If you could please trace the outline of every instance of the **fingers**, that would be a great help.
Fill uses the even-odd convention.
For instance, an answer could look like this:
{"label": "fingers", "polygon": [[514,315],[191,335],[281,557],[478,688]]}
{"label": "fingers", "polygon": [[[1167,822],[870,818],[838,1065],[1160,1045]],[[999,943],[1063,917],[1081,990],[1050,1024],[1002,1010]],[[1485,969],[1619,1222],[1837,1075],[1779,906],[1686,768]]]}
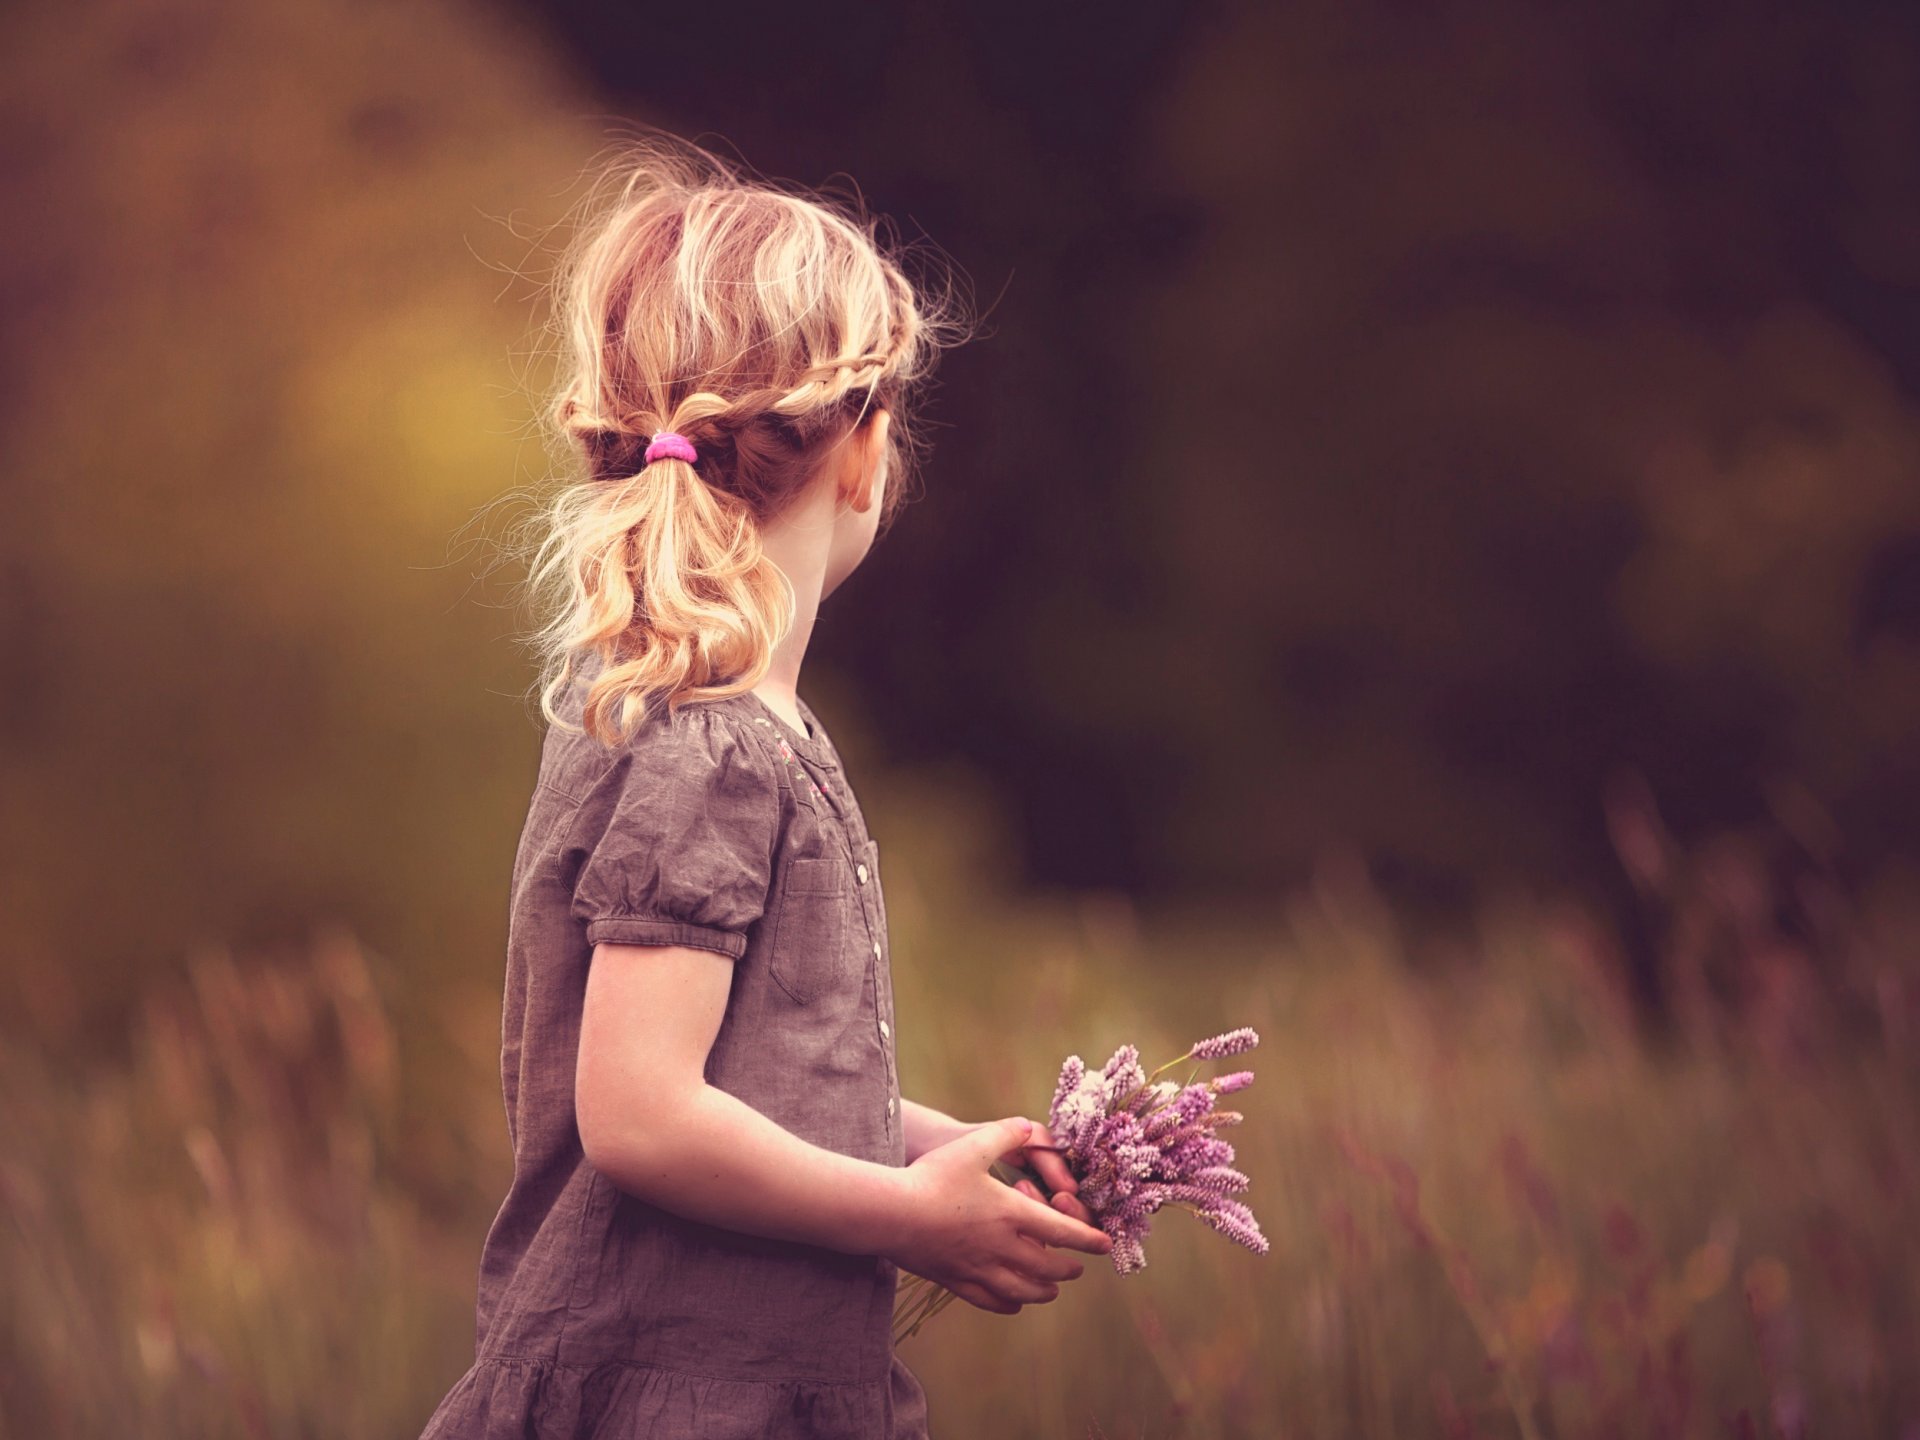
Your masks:
{"label": "fingers", "polygon": [[1054,1188],[1050,1195],[1042,1190],[1031,1180],[1023,1178],[1014,1183],[1014,1188],[1022,1194],[1042,1203],[1047,1204],[1061,1213],[1090,1225],[1094,1223],[1092,1213],[1074,1194]]}
{"label": "fingers", "polygon": [[1083,1262],[1062,1251],[1042,1245],[1022,1235],[1017,1253],[1008,1260],[1010,1268],[1024,1274],[1030,1279],[1057,1283],[1079,1278],[1084,1272]]}
{"label": "fingers", "polygon": [[990,1149],[986,1157],[989,1166],[993,1160],[1004,1157],[1024,1146],[1031,1134],[1034,1124],[1031,1119],[1016,1116],[1002,1119],[979,1127],[979,1133],[983,1135]]}
{"label": "fingers", "polygon": [[1051,1281],[1034,1279],[1013,1268],[1004,1266],[989,1272],[985,1278],[988,1288],[1003,1300],[1013,1301],[1016,1305],[1048,1303],[1058,1297],[1060,1285]]}
{"label": "fingers", "polygon": [[1017,1313],[1024,1305],[1049,1303],[1058,1298],[1061,1284],[1080,1278],[1084,1271],[1084,1263],[1025,1234],[1017,1234],[1014,1251],[966,1276],[947,1280],[947,1287],[976,1307],[1004,1314]]}
{"label": "fingers", "polygon": [[[1055,1150],[1036,1148],[1028,1152],[1028,1163],[1040,1180],[1052,1191],[1077,1192],[1079,1185],[1064,1157]],[[1028,1142],[1032,1146],[1050,1146],[1056,1143],[1048,1126],[1036,1122]]]}
{"label": "fingers", "polygon": [[1087,1208],[1076,1196],[1056,1191],[1051,1198],[1050,1202],[1055,1209],[1073,1218],[1089,1224],[1093,1224],[1091,1212]]}
{"label": "fingers", "polygon": [[1029,1166],[1050,1191],[1076,1194],[1080,1183],[1071,1173],[1065,1161],[1055,1152],[1029,1150]]}
{"label": "fingers", "polygon": [[1021,1307],[1018,1303],[1004,1299],[977,1282],[967,1281],[954,1281],[949,1286],[959,1297],[979,1308],[997,1313],[1008,1314],[1018,1313]]}
{"label": "fingers", "polygon": [[1104,1232],[1085,1222],[1046,1205],[1021,1203],[1016,1222],[1022,1232],[1043,1243],[1106,1256],[1112,1249],[1112,1240]]}

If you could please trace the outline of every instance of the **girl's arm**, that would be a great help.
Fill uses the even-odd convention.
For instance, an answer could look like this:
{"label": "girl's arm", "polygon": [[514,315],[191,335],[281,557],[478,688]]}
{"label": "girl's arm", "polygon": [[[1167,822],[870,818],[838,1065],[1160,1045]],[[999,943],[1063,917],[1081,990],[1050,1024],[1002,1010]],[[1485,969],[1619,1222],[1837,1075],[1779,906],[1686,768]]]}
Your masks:
{"label": "girl's arm", "polygon": [[1103,1232],[994,1178],[989,1167],[1002,1154],[1019,1154],[1030,1123],[1013,1118],[969,1128],[904,1168],[867,1161],[806,1142],[736,1096],[706,1083],[704,1066],[724,1015],[735,961],[714,951],[669,945],[602,944],[595,946],[589,969],[575,1077],[576,1118],[587,1159],[620,1188],[675,1213],[725,1228],[857,1254],[883,1255],[946,1286],[978,1306],[1007,1313],[1054,1298],[1059,1281],[1080,1274],[1079,1261],[1053,1253],[1052,1245],[1106,1255],[1112,1243]]}
{"label": "girl's arm", "polygon": [[905,1143],[905,1160],[910,1164],[922,1154],[949,1141],[972,1126],[933,1107],[902,1097],[900,1109]]}

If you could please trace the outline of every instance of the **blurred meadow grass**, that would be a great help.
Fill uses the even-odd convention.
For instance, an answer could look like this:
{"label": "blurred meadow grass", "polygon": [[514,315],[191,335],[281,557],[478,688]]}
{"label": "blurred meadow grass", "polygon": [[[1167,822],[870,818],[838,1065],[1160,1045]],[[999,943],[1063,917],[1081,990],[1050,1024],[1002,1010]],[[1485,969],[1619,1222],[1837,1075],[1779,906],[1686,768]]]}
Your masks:
{"label": "blurred meadow grass", "polygon": [[[1372,886],[1358,857],[1329,852],[1312,882],[1260,914],[1141,913],[1122,896],[1016,894],[1000,867],[1002,819],[959,778],[920,775],[869,786],[884,851],[906,1091],[968,1119],[1043,1113],[1059,1060],[1071,1050],[1097,1062],[1126,1039],[1156,1064],[1204,1033],[1247,1022],[1263,1036],[1234,1140],[1273,1252],[1253,1257],[1173,1210],[1158,1217],[1145,1273],[1125,1280],[1094,1264],[1053,1303],[1008,1318],[955,1305],[902,1348],[930,1392],[936,1434],[1036,1436],[1911,1436],[1920,1419],[1914,1207],[1920,1152],[1913,1032],[1920,877],[1896,878],[1863,895],[1820,892],[1818,946],[1784,931],[1754,847],[1731,836],[1684,854],[1664,840],[1622,852],[1667,915],[1662,1020],[1648,1021],[1604,927],[1566,900],[1489,896],[1471,938],[1426,945]],[[57,972],[28,984],[28,1009],[1,1051],[6,1337],[0,1435],[179,1436],[412,1435],[471,1358],[473,1286],[480,1244],[510,1169],[497,1077],[497,975],[408,1006],[392,963],[339,930],[283,952],[201,951],[151,983],[116,1057],[73,1062],[35,1043],[34,1009],[62,1006]]]}

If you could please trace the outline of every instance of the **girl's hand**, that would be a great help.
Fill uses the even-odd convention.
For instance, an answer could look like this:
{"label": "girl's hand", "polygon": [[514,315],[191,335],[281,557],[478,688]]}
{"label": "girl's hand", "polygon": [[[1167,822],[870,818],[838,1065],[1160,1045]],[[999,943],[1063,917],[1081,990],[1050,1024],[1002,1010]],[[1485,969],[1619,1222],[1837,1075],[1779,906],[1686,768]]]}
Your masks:
{"label": "girl's hand", "polygon": [[1083,1274],[1082,1262],[1055,1252],[1058,1246],[1106,1256],[1113,1243],[1102,1231],[998,1180],[990,1168],[996,1159],[1020,1153],[1035,1126],[1024,1117],[1011,1117],[971,1127],[949,1142],[929,1150],[899,1173],[907,1194],[898,1234],[888,1237],[881,1252],[908,1271],[938,1283],[978,1307],[1006,1314],[1017,1313],[1025,1303],[1045,1303],[1057,1298],[1060,1283]]}
{"label": "girl's hand", "polygon": [[1016,1182],[1015,1189],[1042,1203],[1050,1203],[1055,1209],[1085,1223],[1092,1223],[1091,1214],[1077,1198],[1078,1180],[1072,1175],[1047,1126],[1035,1120],[1029,1140],[1012,1154],[1018,1156],[1017,1163],[1023,1168],[1032,1170],[1051,1193],[1050,1197],[1042,1192],[1033,1180],[1024,1178]]}

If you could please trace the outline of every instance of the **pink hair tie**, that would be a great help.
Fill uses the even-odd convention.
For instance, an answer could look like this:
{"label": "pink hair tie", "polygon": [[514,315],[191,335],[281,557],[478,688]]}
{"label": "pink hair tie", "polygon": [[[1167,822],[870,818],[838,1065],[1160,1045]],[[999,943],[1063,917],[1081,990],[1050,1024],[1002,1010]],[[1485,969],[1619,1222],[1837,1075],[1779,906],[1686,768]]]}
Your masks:
{"label": "pink hair tie", "polygon": [[674,432],[663,431],[654,433],[643,457],[648,464],[663,456],[678,458],[692,465],[698,458],[696,449],[686,437]]}

